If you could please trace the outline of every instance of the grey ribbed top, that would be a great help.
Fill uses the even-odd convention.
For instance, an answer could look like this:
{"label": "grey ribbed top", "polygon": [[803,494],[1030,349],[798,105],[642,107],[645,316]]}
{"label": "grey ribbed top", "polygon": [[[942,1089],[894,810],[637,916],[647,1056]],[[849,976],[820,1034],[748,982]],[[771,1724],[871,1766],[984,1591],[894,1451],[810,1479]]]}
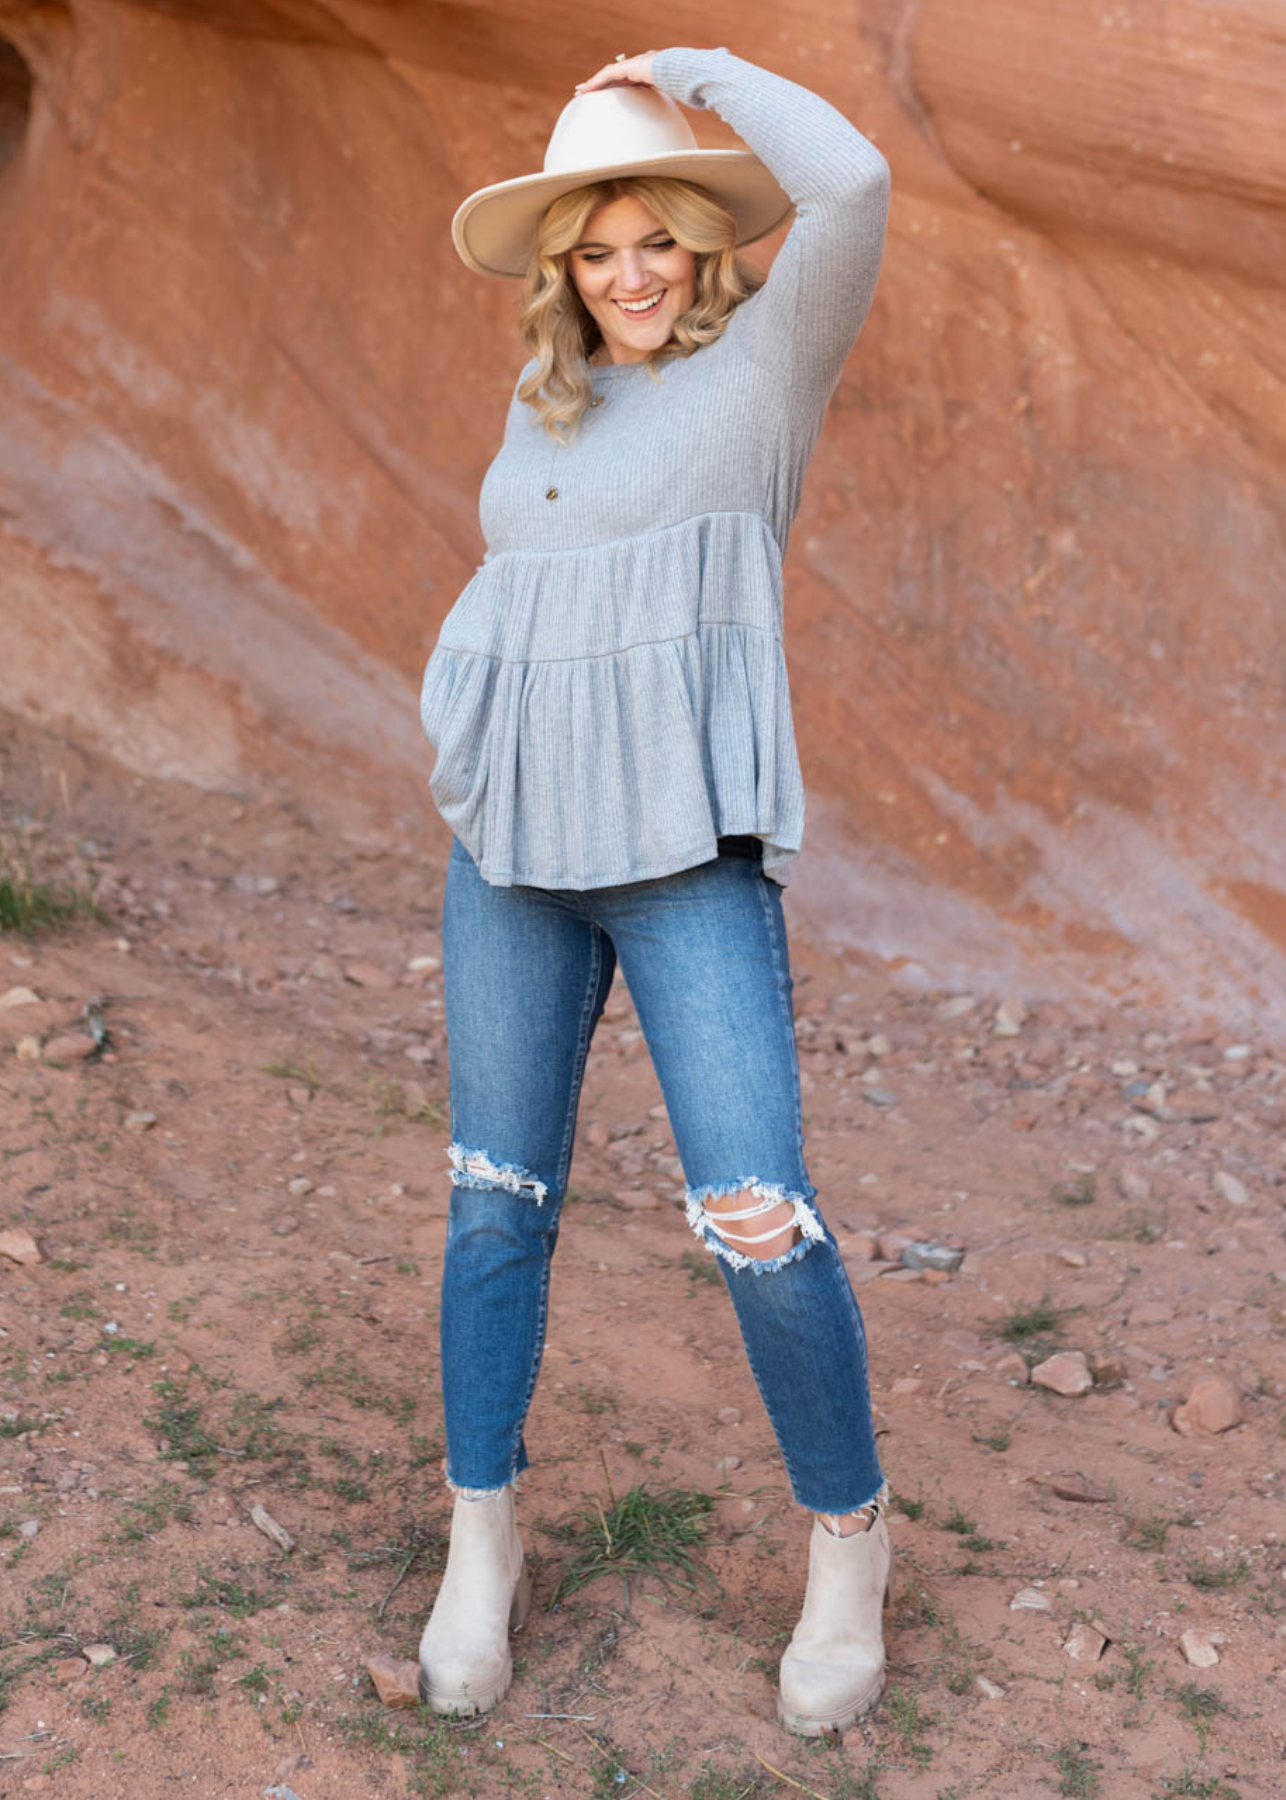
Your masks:
{"label": "grey ribbed top", "polygon": [[603,403],[586,412],[571,443],[558,445],[515,396],[501,448],[483,480],[480,507],[485,559],[448,614],[425,672],[420,714],[438,755],[429,782],[438,809],[492,884],[587,889],[664,876],[713,858],[718,835],[756,835],[764,841],[764,872],[783,884],[803,842],[804,804],[782,644],[781,560],[825,407],[871,303],[884,243],[890,173],[881,152],[837,111],[810,91],[721,50],[666,49],[654,57],[654,83],[678,102],[716,110],[772,171],[797,210],[766,284],[736,310],[720,340],[651,374],[645,364],[592,366],[591,380]]}

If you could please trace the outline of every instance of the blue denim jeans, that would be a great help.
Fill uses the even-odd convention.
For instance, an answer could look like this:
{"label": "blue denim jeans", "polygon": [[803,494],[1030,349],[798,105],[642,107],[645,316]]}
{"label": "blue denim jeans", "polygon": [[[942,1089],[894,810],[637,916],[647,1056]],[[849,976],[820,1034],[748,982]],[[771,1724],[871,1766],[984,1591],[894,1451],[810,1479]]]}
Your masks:
{"label": "blue denim jeans", "polygon": [[[527,1466],[524,1425],[542,1357],[551,1266],[571,1161],[578,1102],[589,1047],[619,960],[656,1070],[685,1174],[688,1222],[718,1261],[796,1500],[811,1510],[844,1514],[869,1502],[883,1486],[872,1425],[864,1330],[855,1297],[806,1171],[782,889],[762,872],[755,839],[723,839],[717,859],[671,876],[585,891],[490,886],[458,839],[450,856],[442,922],[450,1074],[452,1191],[442,1289],[441,1343],[448,1482],[470,1495],[501,1489]],[[733,1192],[764,1211],[791,1200],[800,1237],[785,1253],[761,1261],[733,1247],[712,1225],[702,1203]],[[726,1236],[755,1234],[752,1216],[725,1225]]]}

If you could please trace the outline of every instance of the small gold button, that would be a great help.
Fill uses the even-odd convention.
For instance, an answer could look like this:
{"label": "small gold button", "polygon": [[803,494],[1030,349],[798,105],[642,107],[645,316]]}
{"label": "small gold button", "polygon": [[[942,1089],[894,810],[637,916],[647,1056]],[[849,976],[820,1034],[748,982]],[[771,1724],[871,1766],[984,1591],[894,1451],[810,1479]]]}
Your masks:
{"label": "small gold button", "polygon": [[592,398],[589,404],[592,408],[601,406],[603,404],[604,398],[601,394]]}
{"label": "small gold button", "polygon": [[559,496],[559,490],[555,487],[549,487],[546,492],[546,500],[556,500]]}

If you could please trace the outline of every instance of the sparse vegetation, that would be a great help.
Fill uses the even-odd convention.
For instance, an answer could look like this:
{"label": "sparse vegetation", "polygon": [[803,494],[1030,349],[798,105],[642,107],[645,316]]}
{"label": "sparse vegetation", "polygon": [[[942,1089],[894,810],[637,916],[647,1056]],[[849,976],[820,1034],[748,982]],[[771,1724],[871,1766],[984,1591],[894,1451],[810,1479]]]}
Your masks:
{"label": "sparse vegetation", "polygon": [[1066,1742],[1053,1752],[1051,1758],[1058,1780],[1057,1793],[1072,1798],[1097,1796],[1100,1791],[1100,1763],[1089,1756],[1085,1744]]}
{"label": "sparse vegetation", "polygon": [[551,1601],[551,1606],[605,1572],[649,1573],[694,1590],[702,1577],[714,1578],[695,1555],[707,1532],[713,1500],[709,1494],[695,1489],[666,1488],[654,1490],[645,1483],[636,1485],[605,1507],[596,1499],[582,1509],[572,1523],[549,1528],[552,1535],[566,1543],[571,1554]]}

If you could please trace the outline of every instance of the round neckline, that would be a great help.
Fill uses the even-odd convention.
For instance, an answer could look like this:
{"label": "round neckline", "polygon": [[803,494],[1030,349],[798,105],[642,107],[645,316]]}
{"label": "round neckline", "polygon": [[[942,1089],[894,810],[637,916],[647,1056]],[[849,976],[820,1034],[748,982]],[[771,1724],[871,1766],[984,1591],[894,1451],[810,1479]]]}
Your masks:
{"label": "round neckline", "polygon": [[588,364],[592,377],[603,378],[616,378],[648,367],[646,361],[627,363],[618,363]]}

